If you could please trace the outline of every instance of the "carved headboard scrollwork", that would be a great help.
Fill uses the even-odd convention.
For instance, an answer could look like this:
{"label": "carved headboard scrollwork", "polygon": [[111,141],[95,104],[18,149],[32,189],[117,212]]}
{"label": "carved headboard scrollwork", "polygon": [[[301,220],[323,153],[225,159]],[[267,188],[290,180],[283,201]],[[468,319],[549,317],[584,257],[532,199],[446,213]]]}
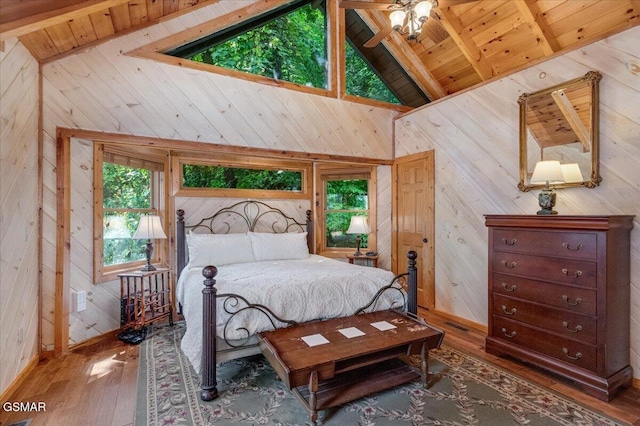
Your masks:
{"label": "carved headboard scrollwork", "polygon": [[185,225],[185,212],[181,209],[177,210],[177,267],[178,277],[187,263],[186,232],[221,234],[252,232],[287,233],[292,232],[307,232],[307,245],[311,254],[313,250],[313,242],[311,210],[306,211],[306,221],[298,220],[286,214],[282,210],[273,207],[261,201],[247,200],[223,208],[191,225]]}

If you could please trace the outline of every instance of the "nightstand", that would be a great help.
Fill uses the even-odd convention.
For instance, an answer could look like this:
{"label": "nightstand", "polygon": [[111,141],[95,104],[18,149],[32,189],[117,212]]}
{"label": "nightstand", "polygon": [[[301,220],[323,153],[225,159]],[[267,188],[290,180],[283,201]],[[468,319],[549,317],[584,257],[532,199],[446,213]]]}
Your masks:
{"label": "nightstand", "polygon": [[351,254],[346,256],[348,259],[349,263],[364,266],[377,267],[378,255],[371,256],[363,255],[358,256]]}
{"label": "nightstand", "polygon": [[119,274],[120,282],[121,317],[121,326],[131,326],[137,328],[141,328],[152,322],[168,317],[170,325],[173,325],[173,315],[171,295],[170,268],[159,268],[153,271],[135,271]]}

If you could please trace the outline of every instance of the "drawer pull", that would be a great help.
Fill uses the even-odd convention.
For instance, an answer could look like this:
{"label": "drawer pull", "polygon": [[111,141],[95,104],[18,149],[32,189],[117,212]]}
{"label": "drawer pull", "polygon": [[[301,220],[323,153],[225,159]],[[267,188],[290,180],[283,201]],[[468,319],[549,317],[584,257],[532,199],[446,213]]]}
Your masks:
{"label": "drawer pull", "polygon": [[562,273],[571,278],[577,278],[582,275],[582,271],[578,270],[576,271],[574,275],[569,275],[568,270],[565,268],[563,268],[562,271]]}
{"label": "drawer pull", "polygon": [[508,288],[506,283],[501,283],[502,288],[506,291],[509,292],[514,292],[517,287],[516,285],[512,285],[512,286]]}
{"label": "drawer pull", "polygon": [[507,311],[507,309],[505,305],[502,305],[502,309],[505,314],[510,315],[514,315],[516,312],[517,311],[515,307],[513,308],[509,311]]}
{"label": "drawer pull", "polygon": [[562,298],[568,305],[574,306],[578,306],[581,302],[581,298],[577,298],[576,297],[575,302],[571,302],[568,297],[569,296],[563,295]]}
{"label": "drawer pull", "polygon": [[515,337],[517,333],[516,331],[512,331],[509,335],[509,332],[508,334],[506,328],[502,328],[501,330],[504,335],[509,338],[511,338]]}
{"label": "drawer pull", "polygon": [[569,332],[576,333],[582,330],[582,326],[581,325],[577,325],[574,329],[570,329],[568,326],[568,322],[567,321],[563,321],[562,324]]}
{"label": "drawer pull", "polygon": [[568,350],[567,348],[563,348],[563,351],[567,358],[574,360],[579,360],[582,356],[581,352],[577,352],[575,356],[576,357],[569,355]]}
{"label": "drawer pull", "polygon": [[512,246],[516,244],[517,240],[518,239],[513,239],[509,240],[505,238],[502,238],[502,241],[504,244]]}
{"label": "drawer pull", "polygon": [[582,247],[582,245],[581,244],[577,244],[575,249],[573,249],[571,248],[569,243],[565,242],[562,243],[562,244],[567,250],[574,251],[579,251]]}
{"label": "drawer pull", "polygon": [[506,268],[512,269],[516,267],[516,262],[514,262],[508,263],[507,261],[503,260],[502,262],[503,266],[508,267]]}

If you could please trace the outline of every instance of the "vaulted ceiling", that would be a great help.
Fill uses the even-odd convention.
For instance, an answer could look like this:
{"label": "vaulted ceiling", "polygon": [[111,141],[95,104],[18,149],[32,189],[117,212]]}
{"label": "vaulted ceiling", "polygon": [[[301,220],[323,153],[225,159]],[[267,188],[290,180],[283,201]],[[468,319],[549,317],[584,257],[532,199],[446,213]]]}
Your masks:
{"label": "vaulted ceiling", "polygon": [[[431,100],[436,100],[496,77],[502,76],[550,56],[587,44],[640,24],[640,0],[441,0],[430,16],[434,24],[421,34],[417,41],[410,42],[401,34],[390,30],[382,42],[414,81]],[[0,42],[16,36],[40,63],[45,63],[124,34],[194,11],[221,0],[29,0],[0,0]],[[387,28],[389,11],[385,9],[390,0],[362,0],[362,2],[344,2],[342,6],[364,6],[355,9],[374,33]],[[384,3],[369,7],[365,3]]]}

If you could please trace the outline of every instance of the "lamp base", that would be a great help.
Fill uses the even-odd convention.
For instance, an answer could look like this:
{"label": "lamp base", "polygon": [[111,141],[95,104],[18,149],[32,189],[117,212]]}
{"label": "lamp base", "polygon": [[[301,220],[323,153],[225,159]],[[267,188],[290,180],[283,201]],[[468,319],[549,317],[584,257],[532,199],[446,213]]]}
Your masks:
{"label": "lamp base", "polygon": [[152,243],[150,239],[148,239],[146,243],[146,259],[147,263],[146,264],[141,270],[142,271],[155,271],[156,269],[151,263],[151,256],[153,252],[153,247]]}
{"label": "lamp base", "polygon": [[556,194],[551,190],[545,189],[538,195],[539,205],[542,209],[537,212],[537,215],[556,215],[559,213],[553,209],[556,201]]}
{"label": "lamp base", "polygon": [[150,264],[148,264],[139,270],[142,271],[155,271],[156,269],[157,268]]}
{"label": "lamp base", "polygon": [[542,209],[537,212],[537,215],[557,215],[558,213],[557,211],[549,209]]}

